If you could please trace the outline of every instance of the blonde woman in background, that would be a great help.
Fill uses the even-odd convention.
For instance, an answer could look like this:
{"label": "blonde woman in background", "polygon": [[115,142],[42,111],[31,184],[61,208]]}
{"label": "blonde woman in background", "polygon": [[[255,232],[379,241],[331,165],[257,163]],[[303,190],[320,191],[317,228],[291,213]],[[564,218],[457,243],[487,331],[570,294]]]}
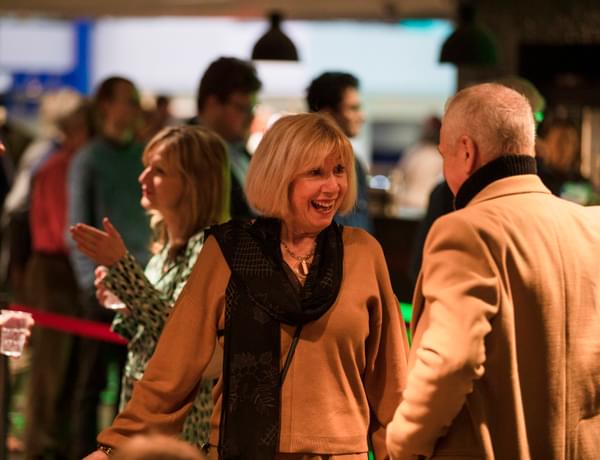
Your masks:
{"label": "blonde woman in background", "polygon": [[[108,219],[104,219],[104,231],[79,223],[70,230],[80,250],[99,264],[96,273],[97,298],[104,304],[112,293],[127,307],[116,315],[112,329],[128,339],[128,356],[123,377],[120,410],[124,408],[131,397],[134,383],[141,379],[167,319],[190,274],[204,243],[206,227],[228,220],[229,182],[227,156],[224,144],[217,135],[206,129],[195,127],[170,127],[162,130],[150,141],[143,154],[144,169],[139,179],[142,189],[141,205],[151,214],[151,226],[154,233],[153,256],[144,270],[128,252],[118,232]],[[218,371],[220,357],[216,356],[213,363],[216,370],[209,370],[198,386],[195,402],[183,425],[183,438],[198,447],[207,440],[210,416],[212,412],[212,378]]]}
{"label": "blonde woman in background", "polygon": [[566,175],[571,175],[579,170],[579,151],[580,147],[579,136],[576,127],[568,121],[556,121],[548,127],[543,138],[543,143],[545,148],[544,157],[545,162],[551,169]]}
{"label": "blonde woman in background", "polygon": [[588,200],[588,192],[592,190],[589,182],[581,175],[580,170],[581,163],[579,134],[575,125],[566,120],[556,120],[549,125],[537,146],[538,154],[538,172],[544,183],[554,195],[575,201],[585,205]]}

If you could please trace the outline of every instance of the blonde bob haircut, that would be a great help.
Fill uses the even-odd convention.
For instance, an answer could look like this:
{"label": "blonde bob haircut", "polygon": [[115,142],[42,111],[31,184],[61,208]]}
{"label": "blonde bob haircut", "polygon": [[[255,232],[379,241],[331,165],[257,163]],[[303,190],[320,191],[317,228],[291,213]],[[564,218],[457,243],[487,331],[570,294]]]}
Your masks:
{"label": "blonde bob haircut", "polygon": [[339,209],[342,214],[349,212],[355,204],[356,196],[356,181],[353,150],[350,142],[330,116],[316,113],[308,113],[282,117],[266,132],[252,158],[247,175],[245,190],[249,204],[256,210],[265,216],[285,219],[290,213],[290,190],[292,182],[301,174],[311,169],[322,166],[326,158],[333,154],[338,155],[347,174],[348,188]]}
{"label": "blonde bob haircut", "polygon": [[[179,174],[183,185],[183,190],[178,210],[183,227],[186,242],[193,235],[208,226],[229,220],[230,182],[228,156],[224,142],[217,134],[204,128],[191,126],[166,127],[158,132],[149,142],[143,154],[143,163],[145,167],[149,164],[152,156],[157,148],[161,148],[164,161]],[[168,236],[162,216],[158,211],[153,210],[149,212],[155,241],[161,249],[168,243]]]}

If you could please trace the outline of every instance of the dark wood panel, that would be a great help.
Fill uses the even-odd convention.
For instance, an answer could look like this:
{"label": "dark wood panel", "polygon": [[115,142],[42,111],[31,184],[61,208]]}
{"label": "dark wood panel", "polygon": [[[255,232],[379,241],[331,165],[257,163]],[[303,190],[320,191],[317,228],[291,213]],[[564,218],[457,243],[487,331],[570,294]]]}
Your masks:
{"label": "dark wood panel", "polygon": [[401,302],[411,302],[414,283],[409,274],[410,259],[413,251],[415,235],[419,224],[419,220],[410,220],[395,218],[380,217],[374,219],[375,229],[375,236],[382,246],[388,267],[393,288],[396,295]]}

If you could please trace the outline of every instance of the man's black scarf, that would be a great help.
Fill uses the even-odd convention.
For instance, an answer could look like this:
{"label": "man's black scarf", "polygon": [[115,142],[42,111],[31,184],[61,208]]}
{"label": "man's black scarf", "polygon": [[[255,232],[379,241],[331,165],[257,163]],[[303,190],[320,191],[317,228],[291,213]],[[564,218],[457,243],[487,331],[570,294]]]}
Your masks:
{"label": "man's black scarf", "polygon": [[211,228],[210,232],[217,240],[231,271],[231,276],[226,292],[222,406],[220,427],[219,460],[272,460],[278,450],[280,423],[280,323],[299,326],[320,318],[335,303],[342,280],[343,256],[342,229],[334,222],[318,235],[314,260],[304,286],[298,291],[290,281],[284,267],[280,249],[281,222],[275,219],[258,218],[253,222],[231,222]]}
{"label": "man's black scarf", "polygon": [[488,185],[498,180],[508,177],[527,174],[536,174],[537,170],[535,158],[530,156],[519,154],[501,156],[491,161],[480,168],[471,175],[463,184],[458,191],[454,201],[454,206],[455,210],[462,209],[482,190]]}

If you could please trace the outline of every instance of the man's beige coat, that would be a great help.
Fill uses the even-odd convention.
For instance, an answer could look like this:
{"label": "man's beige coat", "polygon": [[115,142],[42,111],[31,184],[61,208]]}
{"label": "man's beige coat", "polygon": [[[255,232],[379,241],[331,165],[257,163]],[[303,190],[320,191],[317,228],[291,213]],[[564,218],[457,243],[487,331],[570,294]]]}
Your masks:
{"label": "man's beige coat", "polygon": [[413,324],[414,341],[410,356],[408,381],[402,402],[388,428],[388,448],[393,459],[411,458],[416,453],[447,459],[600,459],[600,207],[585,208],[552,196],[535,174],[503,178],[485,187],[465,208],[438,219],[432,228],[424,249],[424,264],[415,294]]}

